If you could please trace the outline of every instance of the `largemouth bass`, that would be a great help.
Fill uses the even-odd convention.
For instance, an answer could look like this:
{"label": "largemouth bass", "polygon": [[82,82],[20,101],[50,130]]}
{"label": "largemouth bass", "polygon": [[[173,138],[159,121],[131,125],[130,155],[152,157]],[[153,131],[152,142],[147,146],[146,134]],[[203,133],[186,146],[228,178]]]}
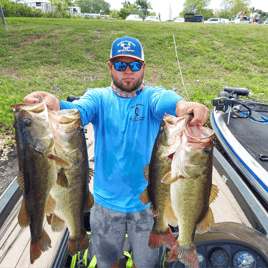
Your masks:
{"label": "largemouth bass", "polygon": [[58,166],[58,175],[57,182],[53,187],[50,194],[55,201],[55,207],[51,209],[51,215],[49,215],[48,220],[51,225],[53,231],[62,231],[66,224],[70,232],[68,244],[68,249],[71,256],[75,255],[78,251],[87,249],[89,241],[88,236],[84,227],[84,212],[88,211],[94,204],[94,199],[89,190],[89,177],[93,175],[93,171],[89,169],[88,162],[87,149],[84,131],[80,117],[79,111],[75,109],[70,110],[63,110],[49,113],[50,121],[53,129],[53,133],[56,145],[56,155],[61,158],[70,163],[70,167]]}
{"label": "largemouth bass", "polygon": [[184,122],[182,122],[173,116],[165,114],[160,126],[159,132],[154,145],[150,162],[144,169],[145,178],[148,180],[148,185],[144,192],[139,196],[143,204],[145,205],[150,202],[154,217],[154,224],[150,236],[148,245],[152,248],[160,247],[161,245],[165,245],[170,248],[177,242],[168,225],[177,226],[178,222],[173,212],[170,196],[170,185],[161,182],[165,175],[171,171],[171,166],[173,155],[176,150],[176,133],[179,133],[183,127]]}
{"label": "largemouth bass", "polygon": [[179,260],[190,268],[198,268],[199,266],[197,254],[195,246],[193,242],[196,231],[200,233],[207,231],[214,222],[213,214],[209,204],[216,198],[218,191],[217,186],[212,185],[212,171],[213,143],[214,133],[211,129],[200,126],[194,127],[188,126],[189,116],[183,117],[184,125],[183,130],[178,134],[179,140],[177,149],[172,159],[171,170],[162,180],[162,182],[170,185],[170,194],[172,206],[175,215],[178,220],[179,228],[179,236],[176,244],[171,249],[167,258],[167,261]]}
{"label": "largemouth bass", "polygon": [[31,239],[30,250],[30,262],[32,263],[39,258],[42,252],[48,250],[51,246],[51,240],[43,227],[46,209],[49,199],[49,193],[57,178],[56,164],[54,160],[63,165],[67,163],[59,159],[53,154],[54,146],[54,141],[48,117],[48,111],[45,102],[37,104],[18,104],[12,105],[15,117],[15,134],[18,154],[19,170],[19,174],[17,180],[22,191],[23,195],[23,199],[21,209],[18,216],[18,220],[21,227],[25,227],[30,226]]}

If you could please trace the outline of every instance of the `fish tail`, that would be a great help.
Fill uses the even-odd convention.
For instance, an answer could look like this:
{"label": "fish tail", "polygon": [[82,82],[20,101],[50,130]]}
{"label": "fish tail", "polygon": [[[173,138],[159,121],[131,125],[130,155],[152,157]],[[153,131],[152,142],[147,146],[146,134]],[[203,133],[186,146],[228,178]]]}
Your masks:
{"label": "fish tail", "polygon": [[176,240],[170,228],[168,227],[167,231],[164,233],[158,233],[154,230],[152,230],[150,236],[148,244],[150,248],[158,248],[163,245],[165,245],[170,248],[176,243]]}
{"label": "fish tail", "polygon": [[81,238],[76,240],[69,239],[68,242],[68,250],[70,255],[73,256],[79,252],[77,251],[86,250],[88,247],[89,243],[89,239],[87,234],[85,231],[85,235]]}
{"label": "fish tail", "polygon": [[30,250],[30,260],[31,264],[33,264],[37,258],[38,259],[41,255],[42,253],[50,248],[51,248],[51,241],[48,235],[44,229],[43,232],[42,236],[40,240],[36,241],[35,242],[31,241]]}
{"label": "fish tail", "polygon": [[171,249],[168,255],[167,260],[169,262],[175,261],[178,260],[186,265],[187,267],[192,268],[199,268],[198,256],[197,253],[195,245],[193,244],[190,246],[186,247],[182,245],[179,245],[178,241]]}

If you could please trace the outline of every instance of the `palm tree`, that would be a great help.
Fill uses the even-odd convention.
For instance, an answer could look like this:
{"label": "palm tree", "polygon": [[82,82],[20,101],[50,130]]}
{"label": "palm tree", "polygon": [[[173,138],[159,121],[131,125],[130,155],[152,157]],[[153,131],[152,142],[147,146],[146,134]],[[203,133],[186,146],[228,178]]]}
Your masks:
{"label": "palm tree", "polygon": [[150,9],[151,9],[151,4],[146,0],[136,0],[135,4],[141,8],[139,9],[142,9],[146,18],[147,15],[147,10]]}

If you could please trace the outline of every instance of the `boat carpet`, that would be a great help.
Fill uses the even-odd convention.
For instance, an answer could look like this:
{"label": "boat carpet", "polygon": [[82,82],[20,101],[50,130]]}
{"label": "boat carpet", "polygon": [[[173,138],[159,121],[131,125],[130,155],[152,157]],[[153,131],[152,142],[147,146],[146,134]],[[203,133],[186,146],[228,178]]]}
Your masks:
{"label": "boat carpet", "polygon": [[[239,142],[252,156],[267,172],[268,170],[268,161],[267,161],[260,160],[260,154],[267,156],[267,160],[268,160],[268,122],[264,123],[257,122],[252,120],[248,118],[233,118],[231,114],[229,125],[229,129]],[[268,118],[268,112],[262,112],[261,114],[267,118]],[[227,113],[224,118],[227,123]]]}

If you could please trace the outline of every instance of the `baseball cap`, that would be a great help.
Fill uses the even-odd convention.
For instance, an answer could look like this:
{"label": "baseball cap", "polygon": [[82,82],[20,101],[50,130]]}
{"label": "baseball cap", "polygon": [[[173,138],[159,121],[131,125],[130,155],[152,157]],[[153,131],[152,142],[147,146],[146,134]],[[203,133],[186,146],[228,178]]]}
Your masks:
{"label": "baseball cap", "polygon": [[126,56],[130,57],[144,61],[144,54],[142,46],[140,42],[136,39],[131,37],[126,36],[117,39],[113,42],[110,53],[110,57],[109,61],[110,61],[119,56]]}

